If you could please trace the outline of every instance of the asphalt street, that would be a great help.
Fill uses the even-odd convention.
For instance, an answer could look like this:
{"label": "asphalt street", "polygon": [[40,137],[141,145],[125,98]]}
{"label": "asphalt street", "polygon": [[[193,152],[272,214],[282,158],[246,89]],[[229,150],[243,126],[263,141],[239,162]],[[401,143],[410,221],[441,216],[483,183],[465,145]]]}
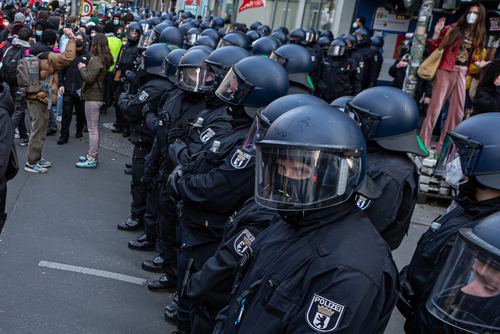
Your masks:
{"label": "asphalt street", "polygon": [[[130,176],[124,174],[123,170],[126,162],[130,162],[131,144],[120,135],[114,134],[102,124],[115,120],[112,113],[101,118],[102,138],[97,169],[82,170],[75,167],[78,157],[88,152],[87,133],[81,141],[72,136],[68,144],[61,146],[57,145],[58,136],[47,137],[43,157],[53,163],[47,174],[28,173],[21,169],[17,177],[8,183],[7,212],[9,216],[0,240],[0,333],[13,334],[37,333],[42,334],[73,333],[111,334],[168,333],[176,329],[163,320],[163,310],[172,300],[173,294],[150,292],[147,288],[147,281],[156,279],[161,275],[142,271],[141,262],[156,257],[156,252],[139,252],[128,249],[127,242],[137,237],[139,233],[118,231],[115,225],[127,218],[130,211]],[[424,205],[418,205],[408,235],[399,249],[394,252],[394,258],[399,268],[408,264],[421,234],[428,228],[424,225],[446,209]],[[390,334],[403,334],[403,318],[396,309],[385,333]],[[27,148],[18,146],[19,163],[23,167],[26,160]]]}

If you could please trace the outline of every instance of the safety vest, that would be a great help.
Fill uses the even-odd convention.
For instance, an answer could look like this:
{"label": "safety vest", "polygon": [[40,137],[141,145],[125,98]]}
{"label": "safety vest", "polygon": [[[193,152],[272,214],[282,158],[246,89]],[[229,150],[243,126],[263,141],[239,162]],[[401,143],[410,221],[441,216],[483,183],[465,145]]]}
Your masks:
{"label": "safety vest", "polygon": [[[108,44],[111,53],[113,57],[113,58],[115,65],[117,61],[123,44],[121,40],[115,37],[107,36]],[[113,70],[115,66],[114,65],[109,68],[110,73]]]}

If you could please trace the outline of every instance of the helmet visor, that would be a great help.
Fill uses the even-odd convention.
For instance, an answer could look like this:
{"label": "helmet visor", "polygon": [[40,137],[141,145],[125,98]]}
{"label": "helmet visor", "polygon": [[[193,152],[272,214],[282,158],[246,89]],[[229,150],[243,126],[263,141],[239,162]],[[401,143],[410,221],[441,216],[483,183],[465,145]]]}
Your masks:
{"label": "helmet visor", "polygon": [[228,103],[235,105],[241,105],[251,93],[255,86],[248,82],[242,77],[237,75],[234,65],[224,79],[220,85],[216,92],[216,96],[222,100]]}
{"label": "helmet visor", "polygon": [[126,33],[126,35],[128,39],[132,39],[137,40],[141,34],[141,30],[132,28],[127,28]]}
{"label": "helmet visor", "polygon": [[147,23],[142,23],[141,25],[143,29],[144,32],[149,30],[150,29],[150,25]]}
{"label": "helmet visor", "polygon": [[478,160],[482,150],[482,144],[478,142],[471,140],[452,131],[448,131],[447,135],[440,151],[434,173],[438,175],[443,175],[450,172],[452,168],[456,167],[459,163],[461,167],[463,175],[470,176],[474,173],[477,160]]}
{"label": "helmet visor", "polygon": [[337,45],[333,45],[328,48],[328,50],[327,55],[330,56],[336,57],[340,57],[344,55],[345,53],[345,47]]}
{"label": "helmet visor", "polygon": [[200,81],[201,73],[201,68],[197,67],[177,67],[177,84],[180,89],[193,92],[200,92],[200,87],[201,79]]}
{"label": "helmet visor", "polygon": [[460,238],[456,242],[438,278],[426,305],[430,313],[440,320],[449,325],[460,329],[468,333],[496,333],[500,331],[500,264],[482,250],[466,239],[477,239],[489,248],[495,248],[480,239],[467,229],[462,229],[459,234]]}
{"label": "helmet visor", "polygon": [[301,149],[283,145],[271,144],[263,141],[256,144],[256,167],[255,198],[257,202],[268,208],[286,211],[310,210],[334,205],[343,202],[348,199],[353,192],[360,176],[362,157],[345,157],[340,151],[309,148]]}
{"label": "helmet visor", "polygon": [[227,28],[225,35],[229,34],[230,33],[234,32],[238,30],[237,27],[236,27],[232,25],[231,26]]}
{"label": "helmet visor", "polygon": [[205,61],[202,67],[201,74],[201,84],[200,89],[203,91],[215,91],[223,79],[228,70],[207,62]]}
{"label": "helmet visor", "polygon": [[311,32],[306,32],[305,35],[305,41],[311,43],[309,42],[313,42],[315,39],[315,33]]}
{"label": "helmet visor", "polygon": [[270,59],[272,59],[276,61],[281,65],[284,67],[286,67],[286,65],[288,62],[288,58],[282,55],[281,55],[275,51],[273,51],[270,57]]}
{"label": "helmet visor", "polygon": [[229,41],[222,39],[221,39],[218,44],[217,49],[219,49],[223,47],[230,46],[239,46]]}
{"label": "helmet visor", "polygon": [[186,37],[186,41],[188,45],[194,45],[194,44],[199,37],[200,37],[200,34],[188,34]]}
{"label": "helmet visor", "polygon": [[159,74],[163,76],[167,77],[169,73],[168,73],[171,66],[172,65],[169,60],[165,57],[165,59],[163,61],[162,65],[161,65]]}
{"label": "helmet visor", "polygon": [[378,115],[371,112],[367,109],[356,107],[352,104],[352,101],[348,101],[344,110],[344,112],[352,118],[360,127],[366,140],[370,140],[375,137],[379,126],[381,117]]}
{"label": "helmet visor", "polygon": [[138,47],[143,48],[147,48],[151,45],[151,41],[150,43],[149,38],[150,36],[142,34],[140,38],[138,43]]}
{"label": "helmet visor", "polygon": [[253,155],[255,154],[255,143],[262,140],[268,129],[269,125],[265,122],[258,116],[256,116],[252,125],[244,142],[243,146],[243,150]]}

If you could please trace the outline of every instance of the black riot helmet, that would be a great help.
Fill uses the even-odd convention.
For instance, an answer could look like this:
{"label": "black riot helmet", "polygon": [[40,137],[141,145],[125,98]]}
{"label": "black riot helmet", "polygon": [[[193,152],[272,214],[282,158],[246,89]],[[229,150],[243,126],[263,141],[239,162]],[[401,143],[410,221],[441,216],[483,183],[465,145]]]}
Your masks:
{"label": "black riot helmet", "polygon": [[208,92],[215,92],[230,69],[232,65],[245,58],[253,56],[250,53],[242,48],[234,46],[229,46],[213,51],[204,62],[201,73],[201,82],[200,90]]}
{"label": "black riot helmet", "polygon": [[312,59],[309,52],[303,46],[291,44],[289,45],[285,45],[280,47],[274,51],[270,58],[275,60],[283,66],[287,72],[290,81],[304,86],[308,89],[313,89],[313,85],[309,76],[312,66]]}
{"label": "black riot helmet", "polygon": [[461,228],[457,239],[437,279],[426,305],[429,312],[438,319],[445,323],[458,329],[459,333],[500,333],[500,213],[496,212],[484,219],[472,228]]}
{"label": "black riot helmet", "polygon": [[247,32],[247,35],[249,39],[251,44],[255,41],[262,37],[260,35],[256,30],[251,30]]}
{"label": "black riot helmet", "polygon": [[192,18],[193,16],[191,12],[187,11],[186,11],[184,12],[183,12],[181,16],[184,20],[187,19]]}
{"label": "black riot helmet", "polygon": [[176,75],[177,67],[182,57],[187,51],[183,49],[177,49],[170,52],[164,59],[162,66],[160,70],[160,75],[167,78],[171,83],[175,84],[177,80]]}
{"label": "black riot helmet", "polygon": [[287,44],[288,40],[288,37],[284,32],[280,31],[275,31],[270,35],[276,38],[280,41],[281,45],[283,45]]}
{"label": "black riot helmet", "polygon": [[255,151],[255,143],[263,139],[265,134],[273,122],[279,117],[290,110],[301,106],[310,105],[328,105],[323,99],[306,94],[293,94],[281,97],[271,103],[266,107],[258,109],[253,123],[246,138],[243,146],[243,150],[253,155]]}
{"label": "black riot helmet", "polygon": [[206,28],[207,30],[210,26],[210,22],[208,21],[204,21],[202,22],[201,22],[199,27],[203,32]]}
{"label": "black riot helmet", "polygon": [[210,48],[215,50],[217,46],[217,44],[211,37],[207,36],[201,36],[201,37],[197,39],[194,43],[195,46],[200,45],[202,45],[210,47]]}
{"label": "black riot helmet", "polygon": [[[288,75],[281,65],[275,61],[268,58],[260,57],[248,57],[233,65],[231,69],[225,77],[216,92],[217,97],[226,102],[232,105],[246,106],[251,107],[262,107],[267,105],[278,98],[287,94],[289,87]],[[250,114],[245,107],[245,111],[253,118],[256,114]],[[266,76],[261,74],[266,72]]]}
{"label": "black riot helmet", "polygon": [[210,28],[212,28],[216,30],[222,29],[224,26],[224,19],[220,17],[217,17],[213,18],[210,24]]}
{"label": "black riot helmet", "polygon": [[362,45],[367,44],[370,42],[370,32],[365,28],[360,28],[355,31],[354,34],[356,36],[358,43],[358,45]]}
{"label": "black riot helmet", "polygon": [[162,32],[167,28],[172,26],[170,22],[163,22],[153,27],[151,34],[149,38],[150,44],[158,42]]}
{"label": "black riot helmet", "polygon": [[212,21],[213,17],[212,15],[206,14],[204,18],[204,21],[208,21],[210,23]]}
{"label": "black riot helmet", "polygon": [[347,43],[343,40],[339,39],[335,39],[330,45],[327,54],[328,56],[333,58],[337,60],[343,59],[346,57],[347,51]]}
{"label": "black riot helmet", "polygon": [[448,131],[438,156],[438,160],[434,172],[436,174],[446,174],[446,182],[457,188],[459,184],[461,192],[466,192],[464,186],[468,188],[477,188],[486,187],[500,191],[500,131],[498,131],[498,125],[500,121],[500,113],[484,113],[475,116],[463,121],[453,131]]}
{"label": "black riot helmet", "polygon": [[332,32],[329,30],[323,30],[320,34],[321,37],[325,37],[323,36],[330,37],[332,40],[333,38],[334,37]]}
{"label": "black riot helmet", "polygon": [[179,26],[179,30],[180,28],[183,33],[185,37],[186,36],[189,30],[195,27],[189,22],[183,21]]}
{"label": "black riot helmet", "polygon": [[217,30],[210,28],[208,28],[203,30],[201,35],[204,36],[208,36],[212,38],[218,45],[220,38],[220,36]]}
{"label": "black riot helmet", "polygon": [[301,44],[305,41],[305,37],[306,35],[303,29],[298,28],[293,30],[292,30],[289,35],[291,44]]}
{"label": "black riot helmet", "polygon": [[252,23],[249,28],[251,30],[257,30],[259,26],[260,27],[262,24],[262,23],[258,21],[256,21]]}
{"label": "black riot helmet", "polygon": [[337,39],[343,39],[345,36],[345,34],[339,34],[337,37]]}
{"label": "black riot helmet", "polygon": [[142,49],[146,49],[147,48],[151,45],[150,38],[149,38],[152,32],[152,29],[149,30],[145,31],[144,31],[139,40],[138,44],[138,48]]}
{"label": "black riot helmet", "polygon": [[419,111],[416,102],[406,93],[399,89],[392,87],[374,87],[359,93],[352,101],[347,102],[345,113],[351,116],[360,126],[366,141],[373,141],[383,148],[392,151],[412,153],[422,156],[427,156],[429,153],[425,146],[417,134],[416,131],[419,120]]}
{"label": "black riot helmet", "polygon": [[142,53],[142,69],[146,70],[147,73],[160,76],[160,70],[162,66],[164,60],[166,56],[170,53],[170,49],[165,45],[156,43],[150,46],[147,50]]}
{"label": "black riot helmet", "polygon": [[340,38],[345,41],[346,41],[347,45],[347,50],[349,51],[353,51],[357,49],[358,40],[357,39],[353,34],[348,34]]}
{"label": "black riot helmet", "polygon": [[168,45],[174,45],[180,48],[183,48],[183,43],[184,36],[182,32],[179,28],[173,27],[167,27],[167,28],[163,30],[161,34],[159,39],[159,43],[164,43]]}
{"label": "black riot helmet", "polygon": [[197,28],[191,28],[187,33],[186,37],[185,38],[186,43],[188,46],[192,46],[196,44],[195,43],[201,35],[201,30]]}
{"label": "black riot helmet", "polygon": [[197,50],[191,50],[183,55],[178,65],[177,70],[177,86],[184,91],[192,93],[203,94],[204,92],[200,90],[201,83],[201,71],[204,61],[208,57],[210,53],[205,50],[199,49]]}
{"label": "black riot helmet", "polygon": [[169,20],[170,22],[172,18],[170,14],[167,13],[163,13],[165,14],[162,14],[160,18],[161,18],[162,21]]}
{"label": "black riot helmet", "polygon": [[378,36],[374,36],[370,38],[371,42],[371,47],[375,49],[375,50],[379,50],[379,49],[383,48],[384,44],[384,40],[382,37]]}
{"label": "black riot helmet", "polygon": [[194,27],[199,28],[201,24],[201,21],[197,20],[198,19],[194,19],[190,22]]}
{"label": "black riot helmet", "polygon": [[291,224],[304,216],[306,211],[316,210],[340,204],[348,200],[363,183],[365,176],[366,147],[363,136],[359,128],[347,115],[332,107],[323,105],[306,105],[292,109],[274,121],[262,140],[256,143],[256,156],[255,201],[261,205],[278,211],[283,219]]}
{"label": "black riot helmet", "polygon": [[153,17],[149,19],[148,18],[148,23],[149,21],[150,25],[155,26],[160,24],[161,23],[161,19],[157,17]]}
{"label": "black riot helmet", "polygon": [[137,22],[132,22],[128,27],[126,31],[126,36],[129,43],[134,44],[138,42],[143,32],[142,25]]}
{"label": "black riot helmet", "polygon": [[141,24],[143,31],[144,32],[149,31],[151,27],[147,20],[140,20],[139,23]]}
{"label": "black riot helmet", "polygon": [[330,45],[333,41],[330,37],[326,36],[322,36],[318,41],[318,44],[322,49],[327,51],[328,50]]}
{"label": "black riot helmet", "polygon": [[303,43],[309,44],[315,42],[315,38],[316,34],[315,30],[311,28],[306,28],[305,30],[304,28],[305,37]]}
{"label": "black riot helmet", "polygon": [[210,47],[205,45],[198,44],[200,45],[196,45],[190,48],[188,51],[189,52],[196,50],[203,50],[209,53],[211,53],[215,50]]}
{"label": "black riot helmet", "polygon": [[280,43],[279,42],[276,38],[269,36],[258,39],[252,45],[252,54],[256,56],[265,56],[269,57],[272,53],[274,51],[280,47]]}
{"label": "black riot helmet", "polygon": [[282,32],[286,34],[287,31],[286,28],[285,28],[281,26],[280,27],[276,27],[273,31],[274,32]]}
{"label": "black riot helmet", "polygon": [[340,110],[344,112],[346,107],[347,102],[352,100],[355,97],[353,96],[342,96],[344,97],[340,97],[331,102],[330,105],[331,106]]}
{"label": "black riot helmet", "polygon": [[221,39],[226,33],[227,29],[225,28],[220,28],[222,29],[218,29],[218,32]]}
{"label": "black riot helmet", "polygon": [[218,49],[227,46],[237,46],[242,48],[246,50],[248,49],[248,43],[246,39],[242,34],[234,33],[229,33],[231,34],[224,35],[222,39],[220,40],[218,45],[217,47]]}
{"label": "black riot helmet", "polygon": [[259,31],[265,34],[265,36],[268,36],[270,34],[271,30],[269,26],[267,25],[260,25],[257,29],[257,31]]}

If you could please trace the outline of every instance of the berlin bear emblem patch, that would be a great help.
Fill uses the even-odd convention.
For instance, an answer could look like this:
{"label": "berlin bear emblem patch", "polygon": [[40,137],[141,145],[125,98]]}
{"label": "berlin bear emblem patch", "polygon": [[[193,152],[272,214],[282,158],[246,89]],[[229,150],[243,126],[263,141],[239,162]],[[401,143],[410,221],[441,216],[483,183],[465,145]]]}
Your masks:
{"label": "berlin bear emblem patch", "polygon": [[241,256],[243,256],[243,255],[247,249],[252,243],[255,239],[255,237],[246,229],[241,232],[241,233],[235,241],[234,244],[234,248],[237,253]]}
{"label": "berlin bear emblem patch", "polygon": [[246,167],[252,156],[243,152],[239,149],[234,153],[234,154],[232,158],[231,159],[231,164],[234,168],[238,169],[242,169]]}
{"label": "berlin bear emblem patch", "polygon": [[200,138],[201,142],[205,144],[206,143],[215,135],[215,133],[211,128],[207,128],[205,131],[200,134]]}
{"label": "berlin bear emblem patch", "polygon": [[345,312],[346,306],[316,294],[314,294],[311,300],[306,316],[306,321],[310,328],[317,332],[331,332],[338,328]]}
{"label": "berlin bear emblem patch", "polygon": [[139,100],[143,102],[144,101],[149,97],[149,95],[146,91],[142,91],[139,95]]}

